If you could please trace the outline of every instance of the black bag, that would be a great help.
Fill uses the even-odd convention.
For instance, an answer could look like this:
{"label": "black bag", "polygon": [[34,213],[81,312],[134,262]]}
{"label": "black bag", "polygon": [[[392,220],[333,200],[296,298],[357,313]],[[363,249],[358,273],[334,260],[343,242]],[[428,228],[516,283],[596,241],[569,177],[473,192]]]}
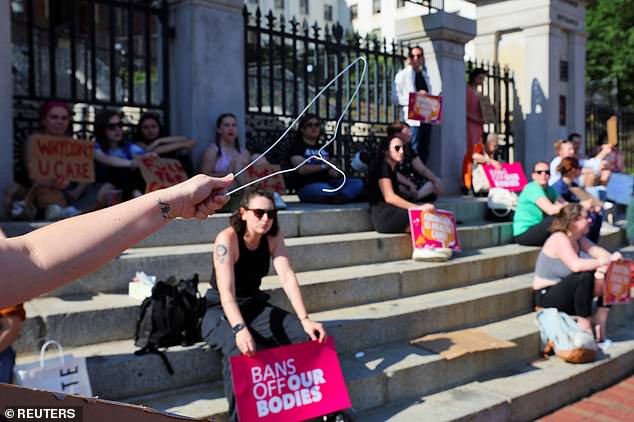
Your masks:
{"label": "black bag", "polygon": [[143,301],[137,323],[135,337],[135,345],[142,349],[135,351],[136,356],[148,353],[154,353],[159,355],[165,364],[169,373],[173,375],[174,371],[166,357],[158,348],[164,348],[179,345],[187,346],[202,341],[201,330],[201,322],[206,310],[205,301],[198,292],[198,273],[191,279],[177,281],[175,277],[169,277],[166,281],[158,280],[152,290],[152,295]]}

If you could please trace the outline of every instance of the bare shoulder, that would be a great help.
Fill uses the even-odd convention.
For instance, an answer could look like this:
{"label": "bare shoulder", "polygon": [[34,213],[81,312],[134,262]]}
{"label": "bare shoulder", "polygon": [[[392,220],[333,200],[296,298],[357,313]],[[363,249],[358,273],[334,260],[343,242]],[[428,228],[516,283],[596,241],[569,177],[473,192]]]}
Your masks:
{"label": "bare shoulder", "polygon": [[221,231],[216,237],[214,243],[216,246],[221,244],[227,246],[237,245],[237,234],[232,227],[228,227]]}

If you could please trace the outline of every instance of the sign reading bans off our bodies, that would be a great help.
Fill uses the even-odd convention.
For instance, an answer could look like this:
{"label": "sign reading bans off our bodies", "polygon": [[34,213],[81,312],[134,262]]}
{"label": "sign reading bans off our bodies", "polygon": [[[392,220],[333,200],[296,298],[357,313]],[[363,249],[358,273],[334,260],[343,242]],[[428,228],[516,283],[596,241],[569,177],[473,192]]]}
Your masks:
{"label": "sign reading bans off our bodies", "polygon": [[91,141],[73,139],[68,137],[63,137],[44,135],[34,135],[29,138],[28,149],[28,168],[31,179],[37,181],[75,182],[90,183],[95,180],[93,159],[94,145]]}
{"label": "sign reading bans off our bodies", "polygon": [[257,420],[266,421],[300,421],[331,413],[351,406],[332,337],[328,337],[324,344],[312,341],[260,351],[253,357],[235,356],[230,359],[234,391],[240,420],[249,421]]}

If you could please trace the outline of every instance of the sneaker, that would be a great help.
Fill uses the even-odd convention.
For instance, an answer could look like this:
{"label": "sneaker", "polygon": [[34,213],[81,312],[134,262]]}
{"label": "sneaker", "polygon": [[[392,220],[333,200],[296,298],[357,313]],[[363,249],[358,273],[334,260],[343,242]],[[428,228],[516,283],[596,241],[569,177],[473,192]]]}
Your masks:
{"label": "sneaker", "polygon": [[283,200],[280,194],[276,192],[273,193],[273,194],[275,206],[278,209],[284,210],[287,209],[287,205]]}
{"label": "sneaker", "polygon": [[613,343],[613,341],[609,339],[605,339],[604,341],[600,342],[597,343],[597,347],[603,352],[605,353],[612,345]]}
{"label": "sneaker", "polygon": [[59,220],[63,218],[65,218],[64,208],[59,205],[53,204],[54,205],[50,205],[46,208],[45,215],[45,219],[49,221],[54,221]]}

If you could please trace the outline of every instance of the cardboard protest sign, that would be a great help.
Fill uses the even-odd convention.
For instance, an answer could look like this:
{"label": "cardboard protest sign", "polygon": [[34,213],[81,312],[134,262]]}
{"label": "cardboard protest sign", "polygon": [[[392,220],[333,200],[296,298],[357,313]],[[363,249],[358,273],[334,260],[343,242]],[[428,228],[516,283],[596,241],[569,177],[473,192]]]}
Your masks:
{"label": "cardboard protest sign", "polygon": [[[256,164],[246,169],[246,175],[249,181],[256,180],[260,178],[274,173],[280,171],[280,165],[264,164]],[[286,189],[282,173],[277,175],[258,183],[258,186],[263,189],[270,192],[276,192],[280,194],[285,193]]]}
{"label": "cardboard protest sign", "polygon": [[479,100],[482,117],[484,123],[493,123],[497,122],[496,114],[496,110],[494,106],[491,102],[488,96],[482,94],[478,94]]}
{"label": "cardboard protest sign", "polygon": [[515,192],[520,192],[528,182],[525,175],[522,167],[520,163],[501,163],[502,168],[498,170],[493,166],[486,164],[482,166],[489,181],[491,187],[503,188]]}
{"label": "cardboard protest sign", "polygon": [[425,123],[436,124],[440,125],[442,116],[442,97],[416,93],[409,93],[408,115],[408,119],[418,120]]}
{"label": "cardboard protest sign", "polygon": [[616,304],[630,303],[631,299],[630,288],[631,290],[632,276],[632,261],[628,260],[613,261],[609,265],[604,284],[604,290],[603,301],[605,305]]}
{"label": "cardboard protest sign", "polygon": [[95,179],[93,155],[94,151],[94,145],[91,141],[73,139],[69,137],[64,137],[34,134],[30,138],[28,144],[28,169],[31,179],[37,181],[44,181],[92,183]]}
{"label": "cardboard protest sign", "polygon": [[270,349],[257,352],[254,357],[234,356],[230,361],[234,391],[240,421],[297,421],[309,419],[351,407],[351,403],[346,388],[332,337],[328,337],[324,344],[313,341]]}
{"label": "cardboard protest sign", "polygon": [[618,125],[617,116],[611,116],[607,121],[607,130],[608,144],[615,146],[618,144]]}
{"label": "cardboard protest sign", "polygon": [[145,157],[136,159],[146,184],[146,193],[172,186],[189,178],[187,174],[178,160],[172,159],[149,157]]}
{"label": "cardboard protest sign", "polygon": [[497,338],[483,331],[475,329],[465,329],[451,332],[432,334],[412,341],[411,344],[434,352],[449,360],[457,358],[470,353],[516,347],[516,343],[510,341]]}
{"label": "cardboard protest sign", "polygon": [[409,209],[410,224],[413,246],[415,248],[424,248],[428,247],[441,248],[447,248],[458,251],[460,250],[460,246],[456,226],[455,216],[451,211],[437,210],[430,212],[424,212],[419,209]]}

